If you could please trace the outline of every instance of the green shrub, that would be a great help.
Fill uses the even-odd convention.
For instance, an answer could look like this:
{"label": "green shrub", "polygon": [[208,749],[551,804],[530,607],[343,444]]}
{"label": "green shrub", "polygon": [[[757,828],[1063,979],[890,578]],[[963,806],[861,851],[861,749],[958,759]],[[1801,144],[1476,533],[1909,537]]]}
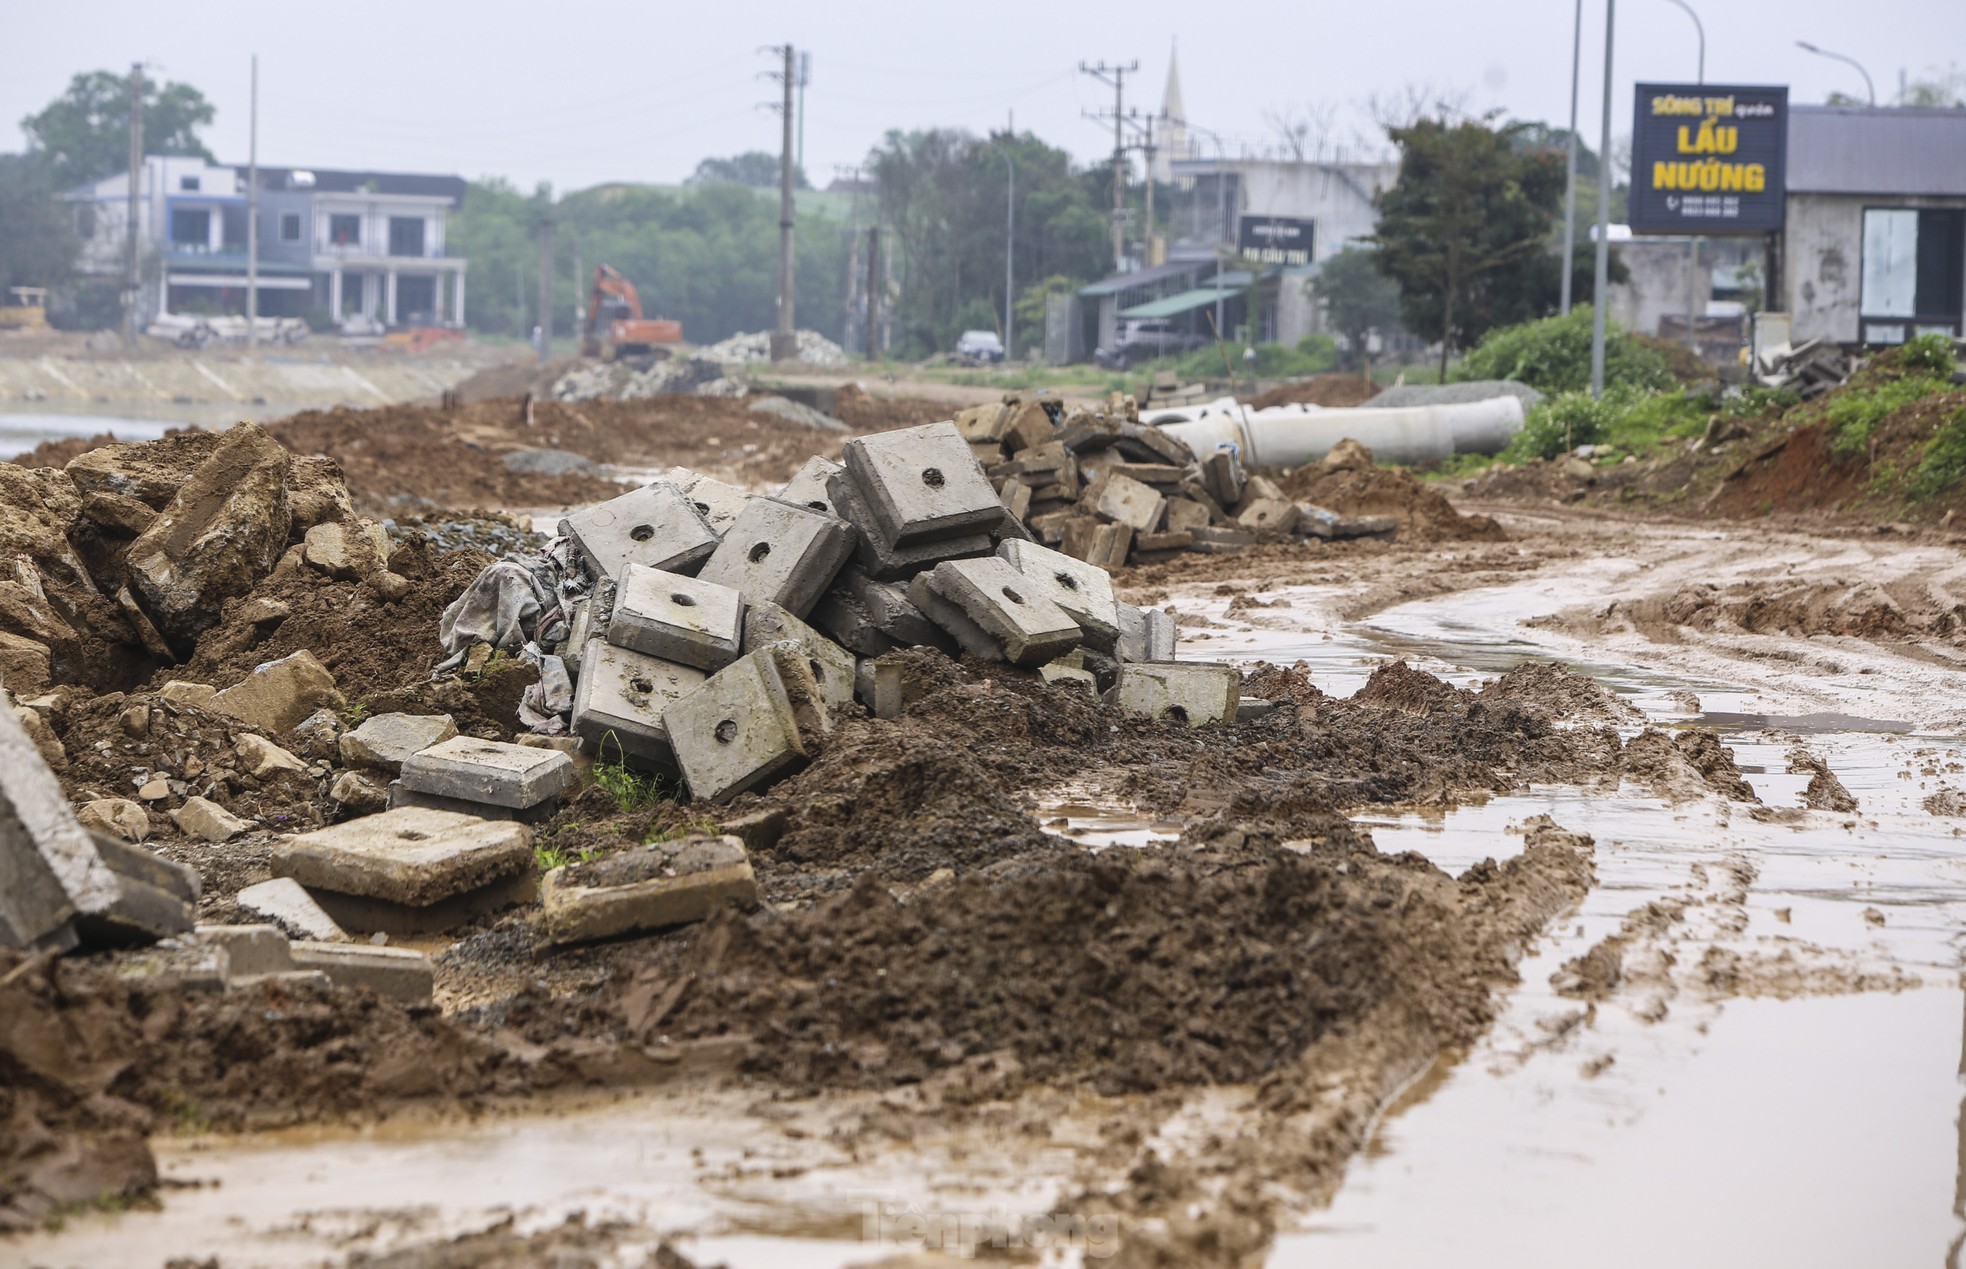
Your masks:
{"label": "green shrub", "polygon": [[1528,415],[1525,425],[1502,456],[1509,461],[1520,462],[1536,458],[1554,458],[1579,445],[1603,446],[1629,453],[1642,453],[1655,447],[1664,437],[1694,437],[1704,430],[1709,410],[1705,400],[1678,389],[1668,392],[1650,392],[1625,387],[1609,390],[1602,399],[1595,399],[1586,391],[1563,392],[1543,399]]}
{"label": "green shrub", "polygon": [[1920,375],[1912,375],[1899,379],[1858,387],[1848,387],[1830,399],[1824,410],[1832,452],[1848,456],[1863,453],[1868,449],[1878,424],[1890,414],[1935,392],[1947,390],[1950,386],[1948,380]]}
{"label": "green shrub", "polygon": [[1966,476],[1966,408],[1955,412],[1938,427],[1912,474],[1907,491],[1911,498],[1920,500],[1932,498],[1955,486]]}
{"label": "green shrub", "polygon": [[[1590,387],[1592,311],[1580,306],[1567,315],[1492,330],[1462,359],[1456,379],[1515,379],[1547,393],[1582,392]],[[1607,327],[1605,386],[1663,390],[1673,387],[1676,381],[1662,356],[1627,336],[1614,322]]]}
{"label": "green shrub", "polygon": [[1956,370],[1956,355],[1952,337],[1942,334],[1930,333],[1913,338],[1901,346],[1897,360],[1899,365],[1909,371],[1921,371],[1940,378],[1949,378]]}

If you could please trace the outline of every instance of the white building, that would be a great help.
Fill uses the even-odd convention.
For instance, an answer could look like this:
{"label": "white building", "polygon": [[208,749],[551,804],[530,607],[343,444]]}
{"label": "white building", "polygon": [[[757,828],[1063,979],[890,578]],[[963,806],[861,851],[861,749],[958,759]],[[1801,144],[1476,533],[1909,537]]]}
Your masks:
{"label": "white building", "polygon": [[[461,203],[466,182],[453,176],[261,167],[258,206],[258,310],[262,315],[298,317],[323,310],[337,320],[364,318],[385,326],[462,325],[466,261],[447,250],[447,214]],[[150,156],[139,171],[138,244],[143,290],[140,320],[178,312],[244,313],[247,279],[247,169],[178,156]],[[87,240],[78,266],[83,273],[103,277],[127,276],[128,177],[120,173],[70,192]]]}

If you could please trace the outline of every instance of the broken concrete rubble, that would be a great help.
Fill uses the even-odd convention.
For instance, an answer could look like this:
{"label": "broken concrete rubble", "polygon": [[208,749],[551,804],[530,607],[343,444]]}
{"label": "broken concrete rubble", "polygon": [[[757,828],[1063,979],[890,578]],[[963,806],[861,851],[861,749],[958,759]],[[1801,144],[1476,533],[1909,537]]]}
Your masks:
{"label": "broken concrete rubble", "polygon": [[116,875],[102,858],[94,838],[75,816],[56,777],[21,725],[5,696],[0,694],[0,946],[36,950],[66,950],[76,944],[75,917],[107,912],[121,894]]}
{"label": "broken concrete rubble", "polygon": [[298,882],[289,877],[281,877],[245,887],[236,894],[235,901],[242,912],[277,927],[290,938],[327,942],[345,942],[349,938]]}
{"label": "broken concrete rubble", "polygon": [[1113,695],[1113,702],[1136,713],[1195,726],[1235,719],[1239,704],[1240,675],[1233,667],[1209,663],[1190,662],[1184,663],[1128,663],[1121,666]]}
{"label": "broken concrete rubble", "polygon": [[348,767],[384,772],[393,775],[400,773],[404,762],[413,754],[455,737],[459,733],[450,715],[413,715],[393,712],[368,717],[352,730],[341,734],[338,739],[338,751],[341,761]]}
{"label": "broken concrete rubble", "polygon": [[277,734],[288,732],[318,709],[332,702],[337,694],[333,677],[312,653],[304,649],[261,665],[239,683],[214,693],[206,703],[207,708],[231,715],[254,727]]}

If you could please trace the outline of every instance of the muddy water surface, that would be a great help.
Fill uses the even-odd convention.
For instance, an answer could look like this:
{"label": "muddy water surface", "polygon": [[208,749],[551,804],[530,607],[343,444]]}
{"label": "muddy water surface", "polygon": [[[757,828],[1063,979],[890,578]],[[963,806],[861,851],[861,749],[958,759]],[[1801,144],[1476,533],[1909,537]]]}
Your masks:
{"label": "muddy water surface", "polygon": [[[1497,1028],[1464,1060],[1439,1062],[1390,1113],[1328,1210],[1306,1215],[1272,1250],[1272,1266],[1897,1264],[1956,1263],[1966,1185],[1960,938],[1966,927],[1966,848],[1957,821],[1928,814],[1921,801],[1966,766],[1966,746],[1899,718],[1858,713],[1873,699],[1883,715],[1909,711],[1889,680],[1837,684],[1851,711],[1781,712],[1797,698],[1779,682],[1729,682],[1726,665],[1688,654],[1681,669],[1565,658],[1639,707],[1644,724],[1716,726],[1765,807],[1709,799],[1674,805],[1627,788],[1614,797],[1543,788],[1445,812],[1360,815],[1382,851],[1414,850],[1451,872],[1520,852],[1519,824],[1539,813],[1596,837],[1598,884],[1579,911],[1540,941]],[[1317,621],[1318,593],[1265,592],[1258,600],[1290,604],[1240,621],[1213,598],[1175,606],[1207,619],[1194,653],[1308,662],[1325,691],[1347,693],[1390,656],[1464,685],[1569,648],[1520,623],[1580,597],[1542,581],[1396,607],[1350,627]],[[1631,913],[1656,900],[1683,906],[1681,920],[1626,952],[1627,982],[1595,1006],[1557,993],[1565,964],[1620,930]],[[1860,804],[1853,814],[1802,809],[1807,774],[1790,774],[1788,755],[1798,743],[1828,762]],[[1696,968],[1715,949],[1740,971],[1715,977]]]}

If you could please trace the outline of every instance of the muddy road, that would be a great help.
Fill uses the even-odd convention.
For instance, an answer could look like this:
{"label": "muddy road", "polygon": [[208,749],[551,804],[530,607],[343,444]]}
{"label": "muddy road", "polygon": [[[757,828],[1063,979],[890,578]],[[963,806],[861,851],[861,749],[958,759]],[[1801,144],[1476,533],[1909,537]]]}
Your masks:
{"label": "muddy road", "polygon": [[[757,860],[768,911],[678,937],[535,960],[509,920],[436,944],[442,1017],[415,1023],[454,1086],[442,1096],[323,1102],[287,1119],[245,1112],[208,1131],[194,1114],[153,1137],[161,1201],[0,1241],[0,1261],[37,1265],[463,1263],[870,1265],[904,1253],[977,1251],[1017,1262],[1236,1265],[1946,1263],[1961,1239],[1960,939],[1966,932],[1966,561],[1943,535],[1626,520],[1587,512],[1493,506],[1504,537],[1261,548],[1120,573],[1124,597],[1176,613],[1183,656],[1237,661],[1272,713],[1213,735],[1124,720],[989,668],[923,661],[899,724],[854,724],[811,770],[771,794],[790,826]],[[602,803],[573,804],[556,825],[565,843],[661,827],[665,810],[625,825]]]}

